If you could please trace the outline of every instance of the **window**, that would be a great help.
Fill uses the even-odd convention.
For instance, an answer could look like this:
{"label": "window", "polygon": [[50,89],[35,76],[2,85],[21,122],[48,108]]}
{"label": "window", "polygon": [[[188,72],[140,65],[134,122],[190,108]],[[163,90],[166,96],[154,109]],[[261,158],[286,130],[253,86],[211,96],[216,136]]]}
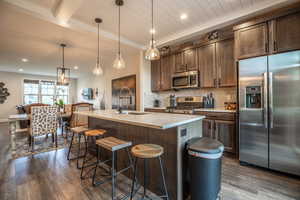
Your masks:
{"label": "window", "polygon": [[25,79],[24,82],[24,104],[40,103],[53,105],[55,102],[61,99],[64,103],[68,103],[69,99],[69,87],[67,86],[56,85],[56,82],[52,81],[46,81],[40,80],[42,81],[36,80],[29,80]]}

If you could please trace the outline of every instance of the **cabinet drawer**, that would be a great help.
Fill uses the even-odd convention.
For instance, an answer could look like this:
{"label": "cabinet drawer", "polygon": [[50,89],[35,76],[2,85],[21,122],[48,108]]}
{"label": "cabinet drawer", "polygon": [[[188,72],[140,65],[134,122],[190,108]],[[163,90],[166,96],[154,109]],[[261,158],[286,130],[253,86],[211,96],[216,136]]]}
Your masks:
{"label": "cabinet drawer", "polygon": [[207,119],[221,120],[234,121],[235,121],[235,113],[231,113],[217,112],[206,112],[198,111],[194,113],[197,115],[205,115]]}
{"label": "cabinet drawer", "polygon": [[157,109],[145,108],[145,112],[153,112],[164,113],[165,111],[165,109],[161,108],[163,109]]}

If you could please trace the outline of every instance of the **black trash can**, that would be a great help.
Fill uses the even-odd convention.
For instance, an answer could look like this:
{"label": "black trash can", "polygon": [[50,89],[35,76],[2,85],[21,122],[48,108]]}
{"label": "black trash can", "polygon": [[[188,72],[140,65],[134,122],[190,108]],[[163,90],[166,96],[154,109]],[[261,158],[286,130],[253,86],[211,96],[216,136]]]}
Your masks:
{"label": "black trash can", "polygon": [[218,141],[210,138],[203,137],[201,138],[194,138],[189,141],[187,147],[189,162],[190,188],[191,200],[214,200],[218,199],[221,186],[221,167],[222,163],[221,159],[223,154],[224,149],[224,145]]}

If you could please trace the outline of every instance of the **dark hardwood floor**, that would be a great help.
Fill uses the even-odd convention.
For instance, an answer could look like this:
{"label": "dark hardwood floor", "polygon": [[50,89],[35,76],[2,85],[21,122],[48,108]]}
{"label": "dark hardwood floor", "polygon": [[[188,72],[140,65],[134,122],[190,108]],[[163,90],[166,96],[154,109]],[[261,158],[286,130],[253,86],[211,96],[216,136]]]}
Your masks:
{"label": "dark hardwood floor", "polygon": [[[10,159],[9,151],[10,139],[8,133],[8,127],[4,124],[0,124],[0,200],[12,200],[16,199],[21,200],[39,200],[56,199],[60,200],[69,199],[75,200],[79,199],[84,200],[106,200],[110,199],[110,187],[108,183],[102,187],[92,187],[89,180],[81,181],[79,177],[79,171],[77,170],[74,162],[68,162],[66,159],[66,149],[38,154],[33,157],[21,158],[14,160]],[[300,178],[295,178],[261,169],[250,167],[240,166],[236,160],[225,157],[223,163],[222,190],[222,200],[300,200]],[[128,183],[125,179],[118,186],[123,190],[128,190]]]}

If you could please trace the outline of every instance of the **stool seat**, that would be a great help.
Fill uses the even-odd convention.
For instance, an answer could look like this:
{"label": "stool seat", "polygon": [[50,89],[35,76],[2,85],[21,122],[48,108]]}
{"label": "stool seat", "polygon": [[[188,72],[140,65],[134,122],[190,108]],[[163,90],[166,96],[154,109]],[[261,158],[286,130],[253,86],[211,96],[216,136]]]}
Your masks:
{"label": "stool seat", "polygon": [[86,136],[101,136],[105,134],[106,132],[106,130],[100,129],[95,129],[93,130],[89,130],[84,132]]}
{"label": "stool seat", "polygon": [[132,142],[129,142],[125,141],[112,137],[107,137],[105,138],[96,140],[96,144],[108,150],[112,151],[116,151],[121,149],[126,148],[132,145]]}
{"label": "stool seat", "polygon": [[147,159],[148,158],[155,158],[161,156],[164,152],[163,146],[162,148],[161,146],[154,144],[140,144],[135,146],[130,150],[135,157]]}
{"label": "stool seat", "polygon": [[79,126],[77,127],[71,128],[71,131],[77,134],[90,130],[86,127],[84,126]]}

